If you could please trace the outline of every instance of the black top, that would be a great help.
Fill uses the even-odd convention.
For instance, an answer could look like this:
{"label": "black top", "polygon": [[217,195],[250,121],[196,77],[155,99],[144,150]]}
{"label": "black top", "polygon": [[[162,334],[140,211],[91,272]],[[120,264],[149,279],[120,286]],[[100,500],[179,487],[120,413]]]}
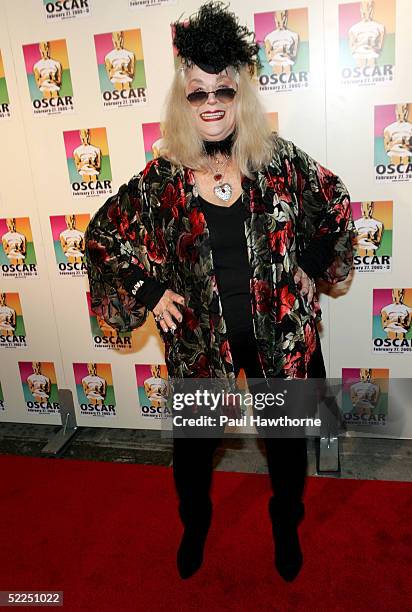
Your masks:
{"label": "black top", "polygon": [[200,204],[209,230],[216,281],[221,300],[223,313],[229,335],[253,329],[253,323],[250,296],[250,271],[247,253],[247,246],[244,228],[245,209],[243,205],[241,195],[231,206],[217,205],[208,202],[199,196]]}

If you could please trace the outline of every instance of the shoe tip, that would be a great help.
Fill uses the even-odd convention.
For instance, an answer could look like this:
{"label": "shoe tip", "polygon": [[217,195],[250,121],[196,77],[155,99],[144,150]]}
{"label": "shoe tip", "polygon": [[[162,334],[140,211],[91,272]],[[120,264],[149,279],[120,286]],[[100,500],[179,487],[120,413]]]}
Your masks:
{"label": "shoe tip", "polygon": [[183,568],[178,566],[178,572],[181,579],[187,579],[191,577],[200,569],[200,564],[199,566],[188,568]]}
{"label": "shoe tip", "polygon": [[291,582],[295,580],[298,575],[300,571],[300,569],[296,571],[286,572],[278,572],[281,577],[282,577],[284,581],[289,582]]}
{"label": "shoe tip", "polygon": [[177,558],[177,567],[180,578],[184,579],[188,579],[192,576],[199,570],[203,563],[203,556],[199,557],[196,559],[191,558],[191,559],[188,558],[183,554],[179,551]]}
{"label": "shoe tip", "polygon": [[303,563],[301,560],[297,565],[296,563],[288,565],[283,565],[281,566],[277,564],[275,566],[278,573],[286,582],[292,582],[299,574],[301,570]]}

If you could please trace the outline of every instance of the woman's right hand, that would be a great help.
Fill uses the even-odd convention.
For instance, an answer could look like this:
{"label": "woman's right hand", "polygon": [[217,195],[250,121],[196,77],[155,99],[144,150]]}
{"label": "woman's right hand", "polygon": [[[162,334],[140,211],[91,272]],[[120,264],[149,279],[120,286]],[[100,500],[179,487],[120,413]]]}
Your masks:
{"label": "woman's right hand", "polygon": [[[176,325],[175,321],[179,323],[182,321],[182,314],[175,304],[185,305],[185,300],[183,296],[169,289],[167,289],[152,311],[157,321],[158,321],[164,332],[172,331],[173,334],[176,329]],[[163,315],[162,319],[158,319],[159,315]]]}

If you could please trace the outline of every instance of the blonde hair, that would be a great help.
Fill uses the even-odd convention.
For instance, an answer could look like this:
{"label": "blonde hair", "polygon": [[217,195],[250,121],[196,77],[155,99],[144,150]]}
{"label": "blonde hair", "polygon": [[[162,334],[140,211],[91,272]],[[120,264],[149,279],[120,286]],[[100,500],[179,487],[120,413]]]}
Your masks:
{"label": "blonde hair", "polygon": [[[236,120],[236,124],[232,149],[232,155],[242,174],[252,178],[254,172],[269,164],[273,154],[274,142],[269,123],[262,105],[253,87],[247,68],[243,68],[236,72],[235,80],[238,84]],[[202,138],[197,129],[186,96],[185,88],[186,68],[179,68],[176,72],[166,99],[165,108],[165,117],[162,123],[163,138],[161,154],[169,159],[173,164],[199,170],[207,168],[205,158]]]}

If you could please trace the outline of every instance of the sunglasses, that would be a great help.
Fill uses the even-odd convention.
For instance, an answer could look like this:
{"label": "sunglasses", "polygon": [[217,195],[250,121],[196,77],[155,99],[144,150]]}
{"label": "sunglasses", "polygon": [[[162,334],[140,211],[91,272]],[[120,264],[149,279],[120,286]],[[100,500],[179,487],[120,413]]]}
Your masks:
{"label": "sunglasses", "polygon": [[230,87],[222,87],[216,90],[207,92],[205,91],[195,91],[187,95],[186,97],[190,104],[194,106],[200,106],[205,103],[206,103],[209,97],[209,94],[213,93],[217,100],[222,103],[227,103],[233,100],[237,92],[236,90]]}

